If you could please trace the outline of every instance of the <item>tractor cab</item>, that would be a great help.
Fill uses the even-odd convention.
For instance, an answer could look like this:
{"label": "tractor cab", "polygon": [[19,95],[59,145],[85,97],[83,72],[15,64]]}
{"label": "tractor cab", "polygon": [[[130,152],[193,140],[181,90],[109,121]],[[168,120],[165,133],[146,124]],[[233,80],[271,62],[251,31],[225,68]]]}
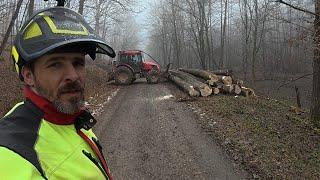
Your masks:
{"label": "tractor cab", "polygon": [[127,51],[119,51],[118,56],[118,60],[116,61],[117,65],[117,66],[122,65],[126,65],[132,68],[133,73],[139,73],[143,71],[149,71],[153,68],[155,68],[159,71],[160,71],[160,67],[159,64],[152,59],[150,58],[146,59],[143,52],[138,50],[131,50]]}
{"label": "tractor cab", "polygon": [[[126,51],[119,51],[118,53],[118,57],[116,61],[113,61],[113,70],[115,81],[119,84],[130,84],[134,81],[139,78],[146,78],[148,83],[157,83],[159,78],[160,68],[160,66],[151,56],[144,52],[139,50],[128,50]],[[144,54],[148,55],[149,58],[147,60],[144,56]]]}
{"label": "tractor cab", "polygon": [[133,51],[119,51],[118,56],[118,65],[124,65],[128,66],[132,69],[133,73],[139,73],[141,70],[143,66],[143,56],[141,52],[140,51],[136,51],[132,50]]}

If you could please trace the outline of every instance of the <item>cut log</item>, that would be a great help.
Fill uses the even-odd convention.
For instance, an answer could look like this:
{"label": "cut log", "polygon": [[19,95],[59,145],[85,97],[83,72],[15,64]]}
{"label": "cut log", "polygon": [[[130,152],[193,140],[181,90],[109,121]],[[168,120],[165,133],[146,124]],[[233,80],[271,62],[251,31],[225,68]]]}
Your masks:
{"label": "cut log", "polygon": [[210,72],[217,75],[227,76],[231,76],[232,74],[232,70],[231,70],[225,69],[227,70],[215,70]]}
{"label": "cut log", "polygon": [[195,77],[193,78],[195,78],[199,81],[210,86],[215,86],[215,84],[219,81],[217,76],[217,80],[214,79],[210,80],[206,80],[200,77],[193,76]]}
{"label": "cut log", "polygon": [[223,92],[227,93],[232,94],[234,90],[234,86],[232,85],[228,85],[224,84],[223,87]]}
{"label": "cut log", "polygon": [[256,97],[255,93],[254,93],[253,89],[244,87],[241,87],[241,95],[245,96],[246,97]]}
{"label": "cut log", "polygon": [[219,81],[219,77],[218,76],[214,74],[209,71],[198,69],[189,69],[179,68],[179,70],[193,75],[201,78],[208,81],[205,82],[211,86],[215,85],[213,84]]}
{"label": "cut log", "polygon": [[221,90],[222,88],[223,90],[223,83],[221,82],[217,82],[216,84],[215,82],[215,87],[216,87]]}
{"label": "cut log", "polygon": [[215,85],[219,80],[218,76],[217,79],[215,79],[207,80],[206,83],[211,86],[215,86]]}
{"label": "cut log", "polygon": [[208,86],[208,85],[197,80],[196,77],[190,74],[180,71],[170,70],[169,73],[175,76],[177,76],[184,80],[193,86],[195,90],[199,91],[201,95],[201,96],[206,97],[212,94],[212,88]]}
{"label": "cut log", "polygon": [[232,80],[231,76],[217,76],[219,77],[219,81],[226,85],[232,85]]}
{"label": "cut log", "polygon": [[244,84],[243,80],[234,80],[233,84],[240,85],[238,86],[243,87],[244,85]]}
{"label": "cut log", "polygon": [[239,85],[235,84],[233,85],[234,87],[234,92],[236,95],[240,95],[242,90],[241,91],[241,87]]}
{"label": "cut log", "polygon": [[195,79],[205,84],[207,84],[207,80],[204,79],[199,77],[194,76]]}
{"label": "cut log", "polygon": [[189,96],[193,97],[197,97],[201,94],[196,90],[195,90],[193,86],[179,77],[173,75],[169,75],[168,78],[181,88],[184,92],[188,93]]}
{"label": "cut log", "polygon": [[213,93],[214,95],[218,95],[220,93],[220,89],[216,87],[213,88]]}
{"label": "cut log", "polygon": [[179,68],[179,70],[193,75],[196,76],[200,77],[206,80],[210,80],[215,79],[218,81],[218,76],[217,78],[216,74],[212,73],[209,71],[198,69],[189,69]]}

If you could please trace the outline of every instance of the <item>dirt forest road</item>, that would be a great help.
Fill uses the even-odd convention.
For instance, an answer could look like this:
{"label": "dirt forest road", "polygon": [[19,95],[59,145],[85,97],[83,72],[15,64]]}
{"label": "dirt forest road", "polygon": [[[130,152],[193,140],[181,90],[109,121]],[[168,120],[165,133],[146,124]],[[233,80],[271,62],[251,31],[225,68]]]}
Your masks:
{"label": "dirt forest road", "polygon": [[185,180],[192,179],[221,180],[228,179],[232,180],[237,179],[245,179],[245,175],[235,170],[231,162],[227,159],[222,151],[207,134],[204,133],[197,121],[196,116],[185,103],[176,102],[172,96],[170,91],[165,84],[157,84],[151,85],[140,82],[122,88],[110,103],[105,107],[104,111],[98,119],[99,121],[96,126],[95,131],[104,146],[109,165],[115,180],[148,180],[181,179]]}

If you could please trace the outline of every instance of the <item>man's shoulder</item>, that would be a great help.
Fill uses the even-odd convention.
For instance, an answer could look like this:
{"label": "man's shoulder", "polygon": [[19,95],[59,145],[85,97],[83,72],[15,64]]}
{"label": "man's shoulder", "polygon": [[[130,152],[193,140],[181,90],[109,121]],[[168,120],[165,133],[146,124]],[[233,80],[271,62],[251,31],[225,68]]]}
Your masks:
{"label": "man's shoulder", "polygon": [[22,116],[34,114],[32,115],[43,115],[43,112],[35,105],[29,100],[25,100],[25,101],[17,103],[13,108],[6,113],[4,117],[0,118],[2,119],[14,116],[14,115],[18,115]]}
{"label": "man's shoulder", "polygon": [[34,124],[38,119],[38,121],[42,119],[43,115],[43,112],[33,104],[29,101],[25,101],[23,102],[17,103],[5,116],[0,119],[0,129],[4,128],[8,128],[11,126],[23,126],[23,127],[28,124]]}
{"label": "man's shoulder", "polygon": [[42,171],[40,165],[38,161],[36,153],[34,149],[34,146],[38,137],[38,132],[41,121],[43,114],[36,108],[31,104],[31,102],[26,101],[23,103],[19,103],[6,114],[0,121],[0,148],[5,148],[20,157],[22,157],[28,161],[36,167],[41,173]]}
{"label": "man's shoulder", "polygon": [[0,119],[0,146],[4,146],[7,147],[12,146],[17,147],[15,146],[29,145],[35,141],[37,134],[38,129],[42,118],[42,114],[37,114],[31,105],[26,102],[19,103],[7,113],[4,117]]}

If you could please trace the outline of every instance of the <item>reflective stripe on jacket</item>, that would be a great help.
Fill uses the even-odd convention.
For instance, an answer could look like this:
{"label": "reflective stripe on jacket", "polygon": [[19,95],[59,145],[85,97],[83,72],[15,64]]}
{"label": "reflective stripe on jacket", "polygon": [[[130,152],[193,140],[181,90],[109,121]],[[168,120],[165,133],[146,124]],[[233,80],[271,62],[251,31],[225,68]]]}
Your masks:
{"label": "reflective stripe on jacket", "polygon": [[[77,132],[74,124],[66,125],[61,125],[52,123],[44,119],[43,112],[34,104],[29,99],[24,102],[17,104],[5,117],[0,120],[0,179],[12,180],[31,179],[66,179],[70,180],[77,179],[93,179],[97,180],[104,179],[108,179],[109,172],[104,171],[102,163],[97,154],[90,145]],[[91,129],[87,130],[83,129],[79,130],[97,147],[101,150]]]}

